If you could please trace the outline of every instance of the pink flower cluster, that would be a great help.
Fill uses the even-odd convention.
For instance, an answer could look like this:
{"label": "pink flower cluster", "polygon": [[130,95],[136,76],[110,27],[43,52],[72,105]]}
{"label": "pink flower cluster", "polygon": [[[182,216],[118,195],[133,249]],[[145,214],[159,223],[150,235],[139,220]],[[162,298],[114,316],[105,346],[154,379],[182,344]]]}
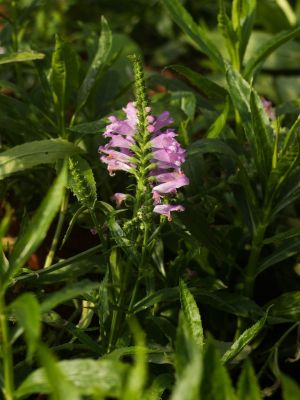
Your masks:
{"label": "pink flower cluster", "polygon": [[[153,212],[167,216],[171,221],[171,211],[183,211],[184,209],[182,205],[161,204],[162,200],[166,195],[176,193],[177,189],[188,184],[189,180],[181,170],[181,166],[185,160],[185,152],[175,138],[176,134],[173,130],[168,128],[163,131],[161,130],[173,122],[170,116],[169,112],[164,112],[157,117],[150,114],[151,109],[146,107],[148,127],[147,128],[150,134],[150,141],[152,152],[152,158],[150,162],[156,166],[151,170],[150,175],[153,182],[152,193],[154,204]],[[122,170],[134,174],[137,167],[138,156],[135,152],[138,146],[135,139],[137,131],[137,111],[133,102],[129,102],[123,110],[126,115],[126,120],[120,120],[113,116],[109,117],[110,124],[105,129],[104,136],[111,139],[106,145],[98,147],[101,154],[100,160],[107,165],[108,170],[111,175],[118,170]],[[117,197],[120,198],[120,192]]]}

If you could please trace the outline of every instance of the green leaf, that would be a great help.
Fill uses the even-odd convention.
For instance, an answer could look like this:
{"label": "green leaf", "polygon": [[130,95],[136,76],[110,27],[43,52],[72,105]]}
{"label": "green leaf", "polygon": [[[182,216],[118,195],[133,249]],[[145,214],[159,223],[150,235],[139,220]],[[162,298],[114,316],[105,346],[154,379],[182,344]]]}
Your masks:
{"label": "green leaf", "polygon": [[70,235],[78,219],[81,214],[85,210],[85,206],[80,206],[73,215],[70,221],[66,232],[63,238],[60,248],[62,248],[66,242]]}
{"label": "green leaf", "polygon": [[166,389],[170,389],[172,386],[174,380],[172,375],[167,373],[159,375],[153,380],[153,381],[150,387],[145,394],[144,400],[161,400],[162,396]]}
{"label": "green leaf", "polygon": [[185,77],[189,82],[207,96],[208,98],[221,101],[223,102],[226,97],[227,93],[226,89],[200,74],[187,67],[180,65],[171,65],[169,67]]}
{"label": "green leaf", "polygon": [[73,132],[83,135],[84,134],[100,134],[103,130],[107,124],[107,122],[103,119],[102,119],[94,121],[80,124],[71,126],[68,129]]}
{"label": "green leaf", "polygon": [[204,367],[202,380],[200,397],[199,398],[207,400],[236,400],[233,389],[228,372],[222,362],[220,355],[215,346],[211,338],[206,344],[203,362]]}
{"label": "green leaf", "polygon": [[239,377],[238,384],[237,393],[238,399],[249,400],[263,400],[261,395],[259,386],[256,377],[255,372],[249,360],[246,360],[243,367],[242,371]]}
{"label": "green leaf", "polygon": [[281,374],[282,384],[283,400],[298,400],[300,397],[300,386],[292,379],[288,376],[284,374]]}
{"label": "green leaf", "polygon": [[202,352],[204,344],[204,336],[201,318],[198,307],[195,301],[193,296],[187,287],[183,280],[180,280],[179,286],[180,290],[180,296],[181,306],[193,338],[199,349]]}
{"label": "green leaf", "polygon": [[0,64],[4,64],[18,62],[22,62],[38,60],[45,58],[45,54],[36,52],[17,52],[15,53],[1,54],[0,57]]}
{"label": "green leaf", "polygon": [[69,184],[70,188],[80,203],[90,210],[93,209],[96,202],[97,201],[96,184],[94,177],[93,172],[87,161],[79,156],[74,156],[69,159],[69,171],[70,175]]}
{"label": "green leaf", "polygon": [[271,135],[274,133],[271,130],[269,120],[265,113],[260,99],[258,95],[252,90],[250,97],[250,103],[252,122],[252,128],[256,137],[257,143],[257,152],[258,154],[260,167],[267,179],[270,173],[272,165],[272,158],[273,144],[271,140]]}
{"label": "green leaf", "polygon": [[225,104],[225,106],[222,112],[210,127],[207,133],[207,138],[216,138],[220,136],[226,125],[226,123],[229,111],[229,102],[227,97]]}
{"label": "green leaf", "polygon": [[286,241],[275,250],[264,260],[258,265],[255,276],[257,276],[268,268],[286,259],[295,255],[295,254],[299,254],[299,239],[295,238],[297,239],[291,240],[290,239]]}
{"label": "green leaf", "polygon": [[30,256],[39,246],[46,236],[48,230],[55,216],[59,209],[67,177],[66,168],[64,167],[49,190],[32,219],[22,234],[22,236],[18,238],[10,258],[10,266],[6,276],[6,280],[10,280],[26,262]]}
{"label": "green leaf", "polygon": [[[36,370],[27,377],[18,388],[16,392],[17,399],[27,396],[33,393],[54,393],[54,387],[56,383],[58,388],[62,378],[74,387],[81,395],[90,396],[98,392],[108,397],[117,397],[121,396],[123,386],[128,370],[128,365],[114,360],[95,360],[86,358],[84,359],[77,359],[60,361],[54,364],[52,359],[52,366],[56,375],[56,380],[51,378],[51,383],[48,381],[46,368]],[[76,400],[68,395],[64,398],[58,397],[60,399]]]}
{"label": "green leaf", "polygon": [[176,383],[171,398],[173,400],[193,400],[199,398],[199,390],[202,373],[202,357],[199,348],[195,342],[193,337],[191,337],[189,327],[183,312],[179,312],[179,321],[177,329],[176,342],[175,362],[176,374]]}
{"label": "green leaf", "polygon": [[232,7],[232,20],[233,28],[238,31],[239,39],[239,52],[240,60],[243,60],[244,55],[246,50],[255,20],[256,8],[256,0],[233,0]]}
{"label": "green leaf", "polygon": [[268,42],[263,45],[257,50],[255,55],[248,61],[243,74],[246,79],[251,78],[254,74],[256,70],[265,60],[271,53],[283,44],[290,40],[294,39],[300,35],[300,26],[295,28],[281,32],[273,36]]}
{"label": "green leaf", "polygon": [[[78,63],[76,54],[71,47],[67,44],[57,35],[56,38],[54,52],[52,56],[51,71],[51,78],[50,82],[53,93],[53,98],[60,124],[64,124],[64,114],[67,103],[71,96],[72,89],[76,89],[78,84]],[[60,125],[61,130],[63,125]]]}
{"label": "green leaf", "polygon": [[92,289],[98,288],[100,284],[97,282],[92,282],[86,279],[63,288],[48,296],[48,298],[42,302],[41,307],[41,312],[45,313],[53,309],[59,304],[63,303],[67,301],[75,298],[88,292]]}
{"label": "green leaf", "polygon": [[201,379],[202,369],[202,363],[200,357],[195,355],[191,361],[187,364],[181,376],[177,380],[170,398],[172,400],[194,400],[199,399],[199,388]]}
{"label": "green leaf", "polygon": [[99,38],[97,50],[92,62],[84,79],[80,87],[78,92],[77,103],[77,107],[76,114],[84,106],[92,90],[97,79],[106,66],[109,56],[112,44],[112,34],[106,20],[102,15],[101,20],[101,34]]}
{"label": "green leaf", "polygon": [[196,24],[192,17],[179,1],[180,0],[163,0],[162,3],[167,9],[175,23],[182,29],[195,44],[197,48],[209,57],[219,69],[224,70],[224,63],[222,57],[220,53],[216,47],[211,41],[203,28]]}
{"label": "green leaf", "polygon": [[28,358],[31,358],[36,349],[40,335],[41,331],[40,316],[40,307],[35,295],[32,293],[24,293],[9,305],[9,308],[15,316],[19,324],[24,330],[25,338],[27,343],[28,349]]}
{"label": "green leaf", "polygon": [[242,351],[244,347],[250,343],[260,332],[264,326],[266,321],[267,315],[266,315],[249,328],[244,331],[239,337],[231,346],[222,357],[222,362],[226,363],[232,360]]}
{"label": "green leaf", "polygon": [[143,398],[143,389],[146,382],[147,372],[146,354],[147,354],[145,346],[145,335],[138,324],[137,320],[131,319],[129,322],[130,327],[134,337],[135,347],[135,352],[134,363],[129,372],[124,391],[122,398],[122,400],[137,400]]}
{"label": "green leaf", "polygon": [[0,180],[8,176],[13,173],[20,172],[29,168],[42,164],[46,164],[53,163],[68,156],[81,152],[82,150],[70,143],[61,139],[50,139],[48,140],[35,141],[22,144],[0,153]]}
{"label": "green leaf", "polygon": [[267,307],[271,307],[269,312],[268,319],[270,323],[285,323],[294,321],[299,323],[300,319],[300,291],[294,291],[292,292],[287,292],[276,298],[270,301],[267,305]]}

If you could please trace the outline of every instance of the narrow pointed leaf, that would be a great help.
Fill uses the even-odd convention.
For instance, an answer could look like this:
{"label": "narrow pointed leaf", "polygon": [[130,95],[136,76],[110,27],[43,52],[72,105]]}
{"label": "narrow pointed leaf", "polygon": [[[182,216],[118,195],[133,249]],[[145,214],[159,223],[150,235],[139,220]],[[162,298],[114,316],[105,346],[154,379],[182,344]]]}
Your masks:
{"label": "narrow pointed leaf", "polygon": [[259,48],[256,53],[248,62],[246,66],[243,74],[246,79],[248,79],[253,75],[255,71],[265,60],[271,53],[283,44],[290,40],[294,39],[300,35],[300,27],[298,27],[285,31],[279,33],[275,35],[266,43]]}
{"label": "narrow pointed leaf", "polygon": [[64,167],[49,190],[35,214],[22,235],[17,241],[10,258],[10,266],[6,278],[11,279],[26,262],[30,256],[39,246],[46,236],[48,230],[55,216],[59,209],[61,202],[63,191],[66,184],[66,180],[67,176],[65,167]]}
{"label": "narrow pointed leaf", "polygon": [[97,51],[85,77],[80,87],[78,92],[77,103],[77,112],[84,106],[101,71],[105,68],[108,60],[112,44],[112,34],[106,20],[102,15],[101,22],[101,34],[99,38]]}
{"label": "narrow pointed leaf", "polygon": [[204,342],[204,337],[202,323],[201,318],[197,304],[195,301],[193,296],[187,287],[183,280],[180,280],[179,289],[180,287],[180,296],[181,306],[193,338],[199,349],[202,353]]}
{"label": "narrow pointed leaf", "polygon": [[15,53],[1,54],[0,57],[0,64],[4,64],[18,62],[22,62],[38,60],[45,58],[45,54],[36,52],[17,52]]}
{"label": "narrow pointed leaf", "polygon": [[265,315],[264,317],[259,320],[253,325],[242,333],[236,341],[234,341],[229,350],[228,349],[224,355],[223,354],[222,360],[225,364],[226,363],[230,361],[236,357],[243,349],[246,345],[250,343],[260,332],[264,326],[266,321],[267,316]]}
{"label": "narrow pointed leaf", "polygon": [[192,17],[179,1],[180,0],[163,0],[162,3],[167,9],[175,23],[182,29],[195,44],[197,48],[209,57],[215,64],[220,70],[224,69],[224,63],[221,55],[216,46],[211,42],[203,28],[196,24]]}
{"label": "narrow pointed leaf", "polygon": [[55,162],[60,159],[62,159],[67,156],[82,152],[82,150],[71,143],[61,139],[48,139],[50,140],[45,140],[29,142],[16,146],[6,151],[0,153],[0,180],[8,176],[13,173],[20,172],[38,165],[45,164],[50,164]]}
{"label": "narrow pointed leaf", "polygon": [[249,400],[263,400],[261,395],[259,386],[256,377],[255,372],[249,360],[246,360],[241,374],[238,381],[238,386],[237,393],[238,399]]}

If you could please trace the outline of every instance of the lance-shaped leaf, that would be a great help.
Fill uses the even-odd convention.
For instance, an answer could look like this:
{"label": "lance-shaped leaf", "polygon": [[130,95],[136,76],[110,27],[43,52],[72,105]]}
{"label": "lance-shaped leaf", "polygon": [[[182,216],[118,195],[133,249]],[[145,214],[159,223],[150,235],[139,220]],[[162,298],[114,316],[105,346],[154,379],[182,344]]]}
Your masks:
{"label": "lance-shaped leaf", "polygon": [[46,54],[35,52],[14,52],[16,53],[1,54],[0,57],[0,64],[4,64],[17,62],[21,62],[39,60],[44,58]]}
{"label": "lance-shaped leaf", "polygon": [[255,338],[262,329],[264,326],[266,321],[267,315],[264,316],[264,317],[259,320],[253,325],[242,333],[236,341],[234,341],[230,348],[226,352],[223,356],[222,359],[224,363],[228,362],[235,358],[243,349],[243,348]]}
{"label": "lance-shaped leaf", "polygon": [[77,108],[76,112],[78,112],[85,104],[99,75],[105,68],[108,60],[112,44],[112,34],[106,20],[102,15],[101,22],[101,34],[99,38],[97,50],[92,62],[84,79],[79,89],[77,101]]}
{"label": "lance-shaped leaf", "polygon": [[67,174],[66,167],[63,167],[60,173],[40,205],[38,209],[20,237],[18,239],[12,253],[9,261],[10,265],[6,275],[6,280],[10,280],[26,262],[30,256],[39,246],[46,236],[48,229],[60,207],[63,191],[66,184]]}
{"label": "lance-shaped leaf", "polygon": [[28,357],[31,358],[37,346],[40,335],[41,326],[40,321],[40,307],[35,295],[32,293],[25,293],[20,296],[12,303],[9,306],[9,308],[12,312],[16,318],[21,328],[23,328],[28,348]]}
{"label": "lance-shaped leaf", "polygon": [[237,390],[238,399],[249,400],[262,400],[262,399],[259,386],[255,375],[255,372],[249,360],[246,360],[242,370],[242,372],[239,378],[238,383],[238,392]]}
{"label": "lance-shaped leaf", "polygon": [[246,79],[248,79],[253,75],[255,71],[265,60],[271,53],[283,44],[290,40],[294,39],[300,35],[300,27],[298,27],[285,31],[279,33],[271,38],[268,42],[263,45],[257,50],[255,55],[249,60],[246,66],[243,74]]}
{"label": "lance-shaped leaf", "polygon": [[182,5],[179,0],[163,0],[162,3],[167,9],[175,23],[182,29],[195,44],[198,49],[208,56],[211,60],[219,69],[224,70],[224,63],[221,55],[219,51],[212,41],[208,37],[205,30],[198,25],[196,23],[186,9]]}
{"label": "lance-shaped leaf", "polygon": [[22,144],[0,153],[0,180],[14,173],[23,171],[41,164],[50,164],[71,155],[82,152],[80,148],[69,142],[61,139],[51,139],[47,140],[35,141]]}
{"label": "lance-shaped leaf", "polygon": [[199,349],[202,353],[204,342],[204,337],[201,318],[197,304],[195,301],[193,296],[187,287],[183,280],[180,280],[179,289],[180,287],[180,297],[181,305],[184,315],[193,338]]}

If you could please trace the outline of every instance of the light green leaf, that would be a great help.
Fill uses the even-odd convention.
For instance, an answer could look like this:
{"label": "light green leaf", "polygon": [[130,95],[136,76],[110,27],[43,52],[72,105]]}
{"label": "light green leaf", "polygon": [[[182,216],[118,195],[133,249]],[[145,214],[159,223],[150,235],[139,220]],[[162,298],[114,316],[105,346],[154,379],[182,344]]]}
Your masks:
{"label": "light green leaf", "polygon": [[40,307],[35,295],[32,293],[24,293],[9,305],[9,308],[15,316],[19,324],[24,330],[25,338],[27,343],[28,349],[28,357],[31,358],[37,346],[40,335],[41,328],[40,319]]}
{"label": "light green leaf", "polygon": [[209,57],[219,69],[224,70],[224,63],[221,54],[213,43],[208,37],[205,30],[195,23],[192,17],[179,1],[180,0],[163,0],[162,3],[167,9],[175,23],[182,29],[195,44],[197,48]]}
{"label": "light green leaf", "polygon": [[238,32],[239,38],[239,51],[240,59],[243,60],[243,59],[252,30],[254,24],[256,11],[256,0],[233,0],[232,5],[232,18],[233,28]]}
{"label": "light green leaf", "polygon": [[51,310],[57,306],[57,305],[69,300],[73,299],[88,292],[92,289],[99,287],[100,283],[96,282],[92,282],[86,279],[68,286],[61,289],[50,295],[42,302],[41,307],[41,312],[45,313]]}
{"label": "light green leaf", "polygon": [[282,384],[283,400],[299,400],[300,396],[300,386],[292,379],[288,376],[283,374],[281,374]]}
{"label": "light green leaf", "polygon": [[[99,391],[102,394],[109,397],[117,397],[121,396],[123,384],[128,370],[128,365],[115,360],[111,360],[75,359],[62,361],[55,363],[52,357],[49,367],[54,368],[54,374],[50,377],[45,367],[37,370],[30,374],[20,385],[16,392],[17,399],[27,396],[33,393],[55,393],[55,384],[60,389],[59,385],[67,382],[74,389],[82,395],[86,396],[90,396]],[[65,398],[59,397],[57,398],[62,399],[74,400],[78,397],[70,397],[67,393]]]}
{"label": "light green leaf", "polygon": [[229,111],[229,103],[228,98],[225,103],[225,106],[222,112],[210,127],[207,133],[207,138],[215,138],[219,137],[226,125],[226,123]]}
{"label": "light green leaf", "polygon": [[60,206],[64,187],[65,187],[67,177],[66,168],[64,167],[49,190],[32,219],[22,234],[22,236],[18,238],[9,261],[10,265],[6,275],[6,280],[10,280],[19,270],[23,266],[30,256],[39,246],[46,236],[48,230]]}
{"label": "light green leaf", "polygon": [[193,338],[199,349],[202,352],[204,344],[204,336],[201,318],[197,304],[195,301],[193,296],[187,287],[183,280],[180,280],[179,286],[180,290],[180,297],[181,305],[184,315]]}
{"label": "light green leaf", "polygon": [[1,54],[0,57],[0,64],[4,64],[18,62],[22,62],[38,60],[45,58],[45,54],[36,52],[17,52],[15,53]]}
{"label": "light green leaf", "polygon": [[134,337],[135,345],[135,352],[134,363],[130,370],[123,393],[122,400],[137,400],[143,398],[143,389],[146,382],[147,373],[147,369],[146,356],[147,353],[145,345],[145,335],[138,324],[137,320],[131,319],[129,322],[130,327]]}
{"label": "light green leaf", "polygon": [[193,337],[191,337],[189,327],[183,312],[180,312],[179,317],[179,321],[177,329],[176,338],[175,366],[176,370],[176,381],[174,389],[171,396],[171,400],[193,400],[199,398],[199,390],[203,369],[202,360],[202,356],[198,346],[196,344]]}
{"label": "light green leaf", "polygon": [[144,400],[161,400],[163,394],[166,389],[170,389],[172,386],[174,380],[172,375],[167,373],[159,375],[153,380],[153,381],[150,387],[145,394]]}
{"label": "light green leaf", "polygon": [[84,106],[100,73],[103,71],[106,66],[109,56],[112,44],[112,34],[106,20],[102,15],[101,20],[101,34],[99,38],[97,51],[85,77],[80,87],[78,92],[77,103],[77,107],[76,114]]}
{"label": "light green leaf", "polygon": [[69,184],[70,188],[80,203],[88,209],[93,209],[96,202],[97,201],[96,184],[94,177],[93,172],[87,161],[79,156],[74,156],[69,159],[69,176],[70,174]]}
{"label": "light green leaf", "polygon": [[225,364],[226,363],[232,360],[242,351],[244,347],[250,343],[260,332],[264,326],[266,321],[267,315],[265,315],[253,325],[242,333],[237,340],[234,341],[229,350],[228,349],[224,355],[223,355],[222,360]]}
{"label": "light green leaf", "polygon": [[283,44],[290,40],[294,39],[300,35],[300,26],[295,28],[281,32],[275,35],[266,43],[259,48],[256,53],[247,63],[243,74],[246,79],[248,79],[253,75],[256,70],[265,60],[271,53]]}
{"label": "light green leaf", "polygon": [[56,162],[58,160],[74,154],[82,152],[82,150],[71,143],[61,139],[48,139],[50,140],[45,140],[29,142],[16,146],[4,152],[0,153],[0,180],[8,176],[13,173],[20,172],[29,168],[42,164],[47,164]]}
{"label": "light green leaf", "polygon": [[259,386],[256,377],[255,372],[249,360],[246,360],[239,378],[238,383],[237,393],[238,399],[249,400],[263,400],[261,395]]}
{"label": "light green leaf", "polygon": [[201,386],[201,392],[199,398],[207,400],[237,400],[235,396],[228,372],[222,362],[220,355],[215,346],[211,338],[206,344],[203,362],[203,374]]}

